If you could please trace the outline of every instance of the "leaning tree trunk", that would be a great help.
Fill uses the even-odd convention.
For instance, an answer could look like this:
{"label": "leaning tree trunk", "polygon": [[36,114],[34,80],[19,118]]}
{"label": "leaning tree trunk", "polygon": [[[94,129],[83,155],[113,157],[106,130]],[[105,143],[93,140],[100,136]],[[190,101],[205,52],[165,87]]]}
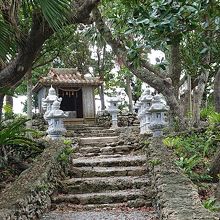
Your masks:
{"label": "leaning tree trunk", "polygon": [[214,97],[215,111],[219,113],[220,113],[220,69],[219,69],[215,77],[214,86]]}
{"label": "leaning tree trunk", "polygon": [[133,111],[132,95],[132,93],[130,81],[130,77],[128,76],[126,76],[126,87],[127,93],[129,100],[128,106],[129,108],[129,112],[132,113]]}
{"label": "leaning tree trunk", "polygon": [[2,118],[2,114],[3,104],[5,94],[0,93],[0,122]]}

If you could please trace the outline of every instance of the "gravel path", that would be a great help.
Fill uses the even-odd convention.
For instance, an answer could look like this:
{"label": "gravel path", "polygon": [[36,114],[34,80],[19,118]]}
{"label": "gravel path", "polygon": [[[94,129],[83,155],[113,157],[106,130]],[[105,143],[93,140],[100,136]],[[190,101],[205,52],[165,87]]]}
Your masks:
{"label": "gravel path", "polygon": [[43,218],[40,220],[158,220],[153,212],[133,211],[82,211],[80,212],[70,212],[66,213],[60,212],[51,212],[47,214],[45,214]]}

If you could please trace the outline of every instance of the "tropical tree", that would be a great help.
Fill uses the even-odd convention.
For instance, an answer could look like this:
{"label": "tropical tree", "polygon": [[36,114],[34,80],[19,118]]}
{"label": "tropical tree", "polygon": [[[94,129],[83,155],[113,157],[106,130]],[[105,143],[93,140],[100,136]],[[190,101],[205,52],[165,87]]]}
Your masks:
{"label": "tropical tree", "polygon": [[23,78],[27,72],[32,66],[39,54],[46,40],[50,38],[58,30],[64,26],[72,24],[76,25],[81,23],[88,24],[92,22],[90,14],[93,8],[98,4],[99,0],[90,0],[82,1],[78,0],[74,1],[66,0],[35,0],[31,1],[27,0],[17,0],[13,1],[9,0],[4,1],[0,0],[0,27],[1,31],[0,40],[0,58],[1,56],[0,65],[0,104],[4,96],[4,88],[16,87],[24,78]]}
{"label": "tropical tree", "polygon": [[[190,34],[199,33],[201,41],[201,51],[195,51],[194,56],[199,56],[199,62],[195,61],[195,65],[198,65],[197,72],[196,88],[194,97],[197,97],[197,106],[200,106],[205,83],[209,75],[210,67],[210,58],[213,54],[212,39],[216,34],[219,24],[219,20],[216,11],[219,6],[216,1],[166,1],[162,0],[156,1],[126,1],[120,0],[112,2],[106,0],[101,8],[93,10],[93,14],[96,21],[96,27],[102,34],[117,56],[121,63],[140,79],[147,83],[165,96],[173,114],[179,118],[181,127],[185,127],[185,122],[182,103],[179,98],[180,93],[181,77],[186,71],[186,64],[182,56],[181,48],[185,47],[187,49],[189,45],[186,36]],[[149,49],[158,49],[163,51],[166,56],[166,60],[161,60],[154,66],[149,63],[148,58]]]}

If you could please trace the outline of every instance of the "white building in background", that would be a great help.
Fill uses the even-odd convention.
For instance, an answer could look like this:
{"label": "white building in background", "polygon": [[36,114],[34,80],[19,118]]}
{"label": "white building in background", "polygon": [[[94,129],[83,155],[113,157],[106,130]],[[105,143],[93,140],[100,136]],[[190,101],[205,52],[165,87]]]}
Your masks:
{"label": "white building in background", "polygon": [[13,97],[13,112],[16,114],[27,114],[23,112],[24,106],[24,104],[27,99],[27,97],[25,96],[16,96],[18,97]]}

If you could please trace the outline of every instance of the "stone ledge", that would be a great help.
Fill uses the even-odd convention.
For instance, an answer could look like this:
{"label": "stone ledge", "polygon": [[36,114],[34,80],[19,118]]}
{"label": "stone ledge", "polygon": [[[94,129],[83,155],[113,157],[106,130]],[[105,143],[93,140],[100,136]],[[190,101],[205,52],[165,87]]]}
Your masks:
{"label": "stone ledge", "polygon": [[162,143],[161,139],[152,138],[151,143],[146,149],[147,153],[148,161],[155,161],[155,166],[151,165],[152,180],[156,193],[155,203],[159,213],[160,213],[160,219],[167,220],[214,220],[218,219],[213,213],[203,207],[199,197],[198,191],[196,187],[192,182],[182,171],[174,162],[175,158],[171,150],[165,147]]}
{"label": "stone ledge", "polygon": [[9,220],[20,219],[24,220],[29,219],[37,219],[49,208],[51,204],[50,197],[49,197],[52,193],[59,179],[62,167],[58,161],[58,157],[63,151],[66,147],[62,141],[58,141],[54,142],[50,141],[49,146],[42,154],[33,164],[30,168],[26,170],[19,176],[17,180],[4,190],[0,196],[0,220]]}

